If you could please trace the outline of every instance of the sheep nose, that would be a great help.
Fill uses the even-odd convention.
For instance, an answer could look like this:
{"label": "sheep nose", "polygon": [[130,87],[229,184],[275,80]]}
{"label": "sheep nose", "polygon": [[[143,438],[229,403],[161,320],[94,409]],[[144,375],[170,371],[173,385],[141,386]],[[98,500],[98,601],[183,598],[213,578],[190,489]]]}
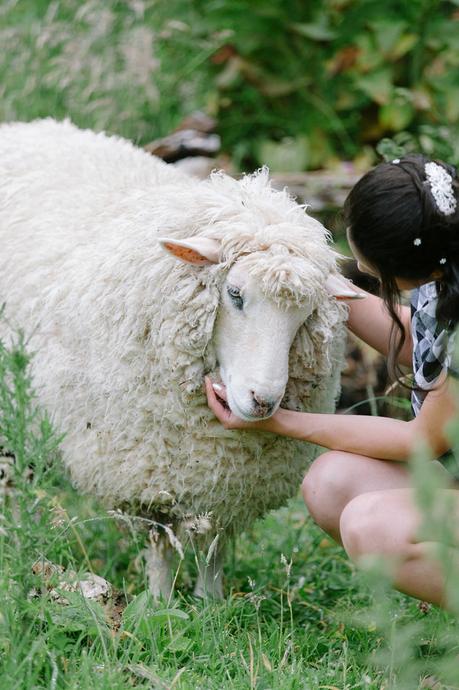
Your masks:
{"label": "sheep nose", "polygon": [[268,400],[257,394],[253,391],[251,391],[254,410],[255,415],[260,417],[264,417],[269,416],[272,412],[274,408],[276,403],[270,400]]}

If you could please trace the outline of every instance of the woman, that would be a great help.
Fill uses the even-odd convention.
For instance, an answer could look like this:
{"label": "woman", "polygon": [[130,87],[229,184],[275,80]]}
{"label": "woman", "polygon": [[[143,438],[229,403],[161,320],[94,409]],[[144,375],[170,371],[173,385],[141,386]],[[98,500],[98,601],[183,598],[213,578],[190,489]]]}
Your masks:
{"label": "woman", "polygon": [[[377,277],[381,285],[381,298],[371,295],[350,304],[348,326],[352,332],[388,357],[389,370],[399,376],[400,366],[412,367],[414,379],[412,394],[413,420],[402,421],[389,418],[305,413],[280,409],[269,419],[248,424],[233,415],[223,403],[225,390],[205,380],[209,406],[227,429],[250,428],[272,432],[311,442],[330,449],[313,463],[303,482],[304,500],[315,521],[345,548],[350,557],[357,560],[366,555],[381,555],[393,564],[393,585],[405,593],[439,605],[446,605],[445,577],[439,564],[431,555],[435,543],[417,539],[421,517],[416,507],[407,463],[421,439],[427,444],[433,456],[442,459],[451,447],[444,428],[457,412],[456,399],[451,390],[451,354],[453,347],[453,332],[459,320],[459,227],[458,188],[454,169],[443,163],[432,162],[421,156],[407,156],[378,166],[363,177],[351,191],[345,205],[349,244],[361,270]],[[451,523],[459,539],[459,486],[450,473],[450,487],[443,492],[454,507]],[[411,308],[400,304],[401,290],[411,290]],[[448,546],[452,558],[459,560],[459,552]],[[440,472],[448,472],[436,460]]]}

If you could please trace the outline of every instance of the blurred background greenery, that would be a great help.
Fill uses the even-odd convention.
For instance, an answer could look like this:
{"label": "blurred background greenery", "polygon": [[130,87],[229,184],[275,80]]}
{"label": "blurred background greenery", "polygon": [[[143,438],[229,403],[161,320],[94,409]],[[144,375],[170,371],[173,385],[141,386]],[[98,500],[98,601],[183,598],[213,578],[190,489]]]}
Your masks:
{"label": "blurred background greenery", "polygon": [[375,146],[386,138],[380,149],[392,151],[398,144],[409,150],[419,150],[454,163],[459,163],[459,0],[307,0],[87,0],[3,0],[0,9],[0,121],[52,115],[56,117],[69,116],[79,125],[116,132],[143,144],[170,131],[189,113],[199,108],[216,118],[224,149],[239,169],[251,169],[266,162],[274,171],[286,172],[334,167],[341,159],[353,161],[360,170],[376,162]]}

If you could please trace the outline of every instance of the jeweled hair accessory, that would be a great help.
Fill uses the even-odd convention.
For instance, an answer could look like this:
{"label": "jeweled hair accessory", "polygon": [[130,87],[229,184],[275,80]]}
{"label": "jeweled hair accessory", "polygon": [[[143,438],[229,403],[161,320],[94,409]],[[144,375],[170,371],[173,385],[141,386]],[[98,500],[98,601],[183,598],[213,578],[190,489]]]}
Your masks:
{"label": "jeweled hair accessory", "polygon": [[453,188],[452,182],[453,178],[442,166],[434,162],[429,162],[425,164],[425,171],[426,179],[429,183],[432,195],[439,211],[445,215],[450,215],[454,213],[456,209],[457,203]]}

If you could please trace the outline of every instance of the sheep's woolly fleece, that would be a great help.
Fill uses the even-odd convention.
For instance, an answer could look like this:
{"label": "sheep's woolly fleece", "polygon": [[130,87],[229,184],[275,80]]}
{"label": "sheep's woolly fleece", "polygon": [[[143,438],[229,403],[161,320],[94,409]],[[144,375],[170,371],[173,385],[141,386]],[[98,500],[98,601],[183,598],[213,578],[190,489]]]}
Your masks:
{"label": "sheep's woolly fleece", "polygon": [[[218,172],[205,182],[193,179],[118,138],[79,130],[69,122],[59,123],[49,119],[27,124],[16,123],[0,126],[0,300],[6,302],[8,322],[2,322],[0,336],[9,337],[9,329],[21,326],[29,337],[35,388],[58,429],[65,432],[62,448],[64,461],[77,488],[100,496],[109,505],[169,516],[172,521],[210,511],[216,525],[235,531],[295,494],[304,471],[315,452],[312,446],[269,434],[225,431],[207,407],[202,388],[203,374],[216,368],[212,337],[222,282],[231,265],[242,257],[267,294],[281,305],[311,299],[316,308],[296,336],[290,355],[290,376],[283,405],[292,409],[332,412],[339,387],[345,308],[325,292],[324,281],[336,262],[325,230],[284,192],[271,189],[266,169],[238,181]],[[196,234],[221,240],[221,263],[199,269],[176,261],[160,249],[157,236],[185,238]]]}

